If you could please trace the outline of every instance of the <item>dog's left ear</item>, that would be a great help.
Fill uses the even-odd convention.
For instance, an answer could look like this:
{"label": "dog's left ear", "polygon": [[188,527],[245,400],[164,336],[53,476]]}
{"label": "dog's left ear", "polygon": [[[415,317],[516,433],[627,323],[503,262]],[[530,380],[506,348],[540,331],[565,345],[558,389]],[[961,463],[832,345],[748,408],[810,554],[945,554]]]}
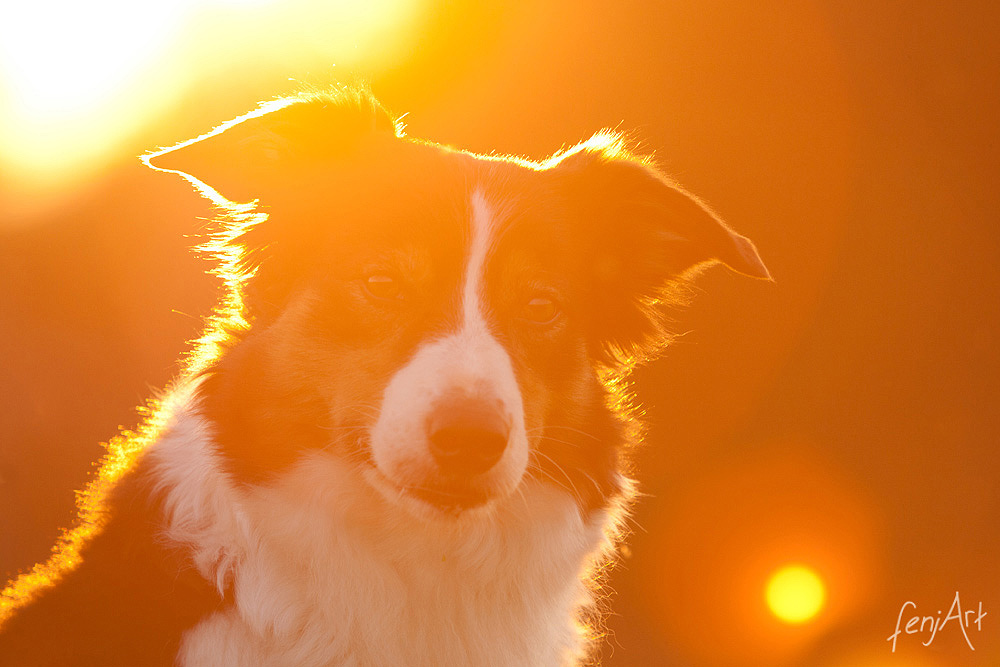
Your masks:
{"label": "dog's left ear", "polygon": [[573,221],[589,249],[590,298],[593,317],[590,327],[597,356],[609,364],[654,353],[663,338],[663,312],[674,294],[668,289],[693,276],[701,268],[720,262],[738,273],[761,279],[772,279],[752,242],[729,228],[705,204],[675,184],[643,160],[609,150],[585,150],[568,156],[555,168],[572,214]]}
{"label": "dog's left ear", "polygon": [[205,135],[142,157],[144,163],[157,170],[175,172],[185,176],[206,196],[220,204],[215,192],[230,202],[246,203],[258,200],[265,204],[293,188],[304,171],[339,161],[344,164],[374,136],[396,136],[396,121],[376,99],[362,90],[284,99],[262,104],[257,110],[221,125]]}

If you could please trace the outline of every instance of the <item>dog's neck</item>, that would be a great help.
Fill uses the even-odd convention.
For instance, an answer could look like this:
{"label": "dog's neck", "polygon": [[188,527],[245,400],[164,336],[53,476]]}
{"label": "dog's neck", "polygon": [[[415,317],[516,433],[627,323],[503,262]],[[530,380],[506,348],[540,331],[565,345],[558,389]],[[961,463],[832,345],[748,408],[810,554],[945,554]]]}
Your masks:
{"label": "dog's neck", "polygon": [[189,405],[181,405],[170,432],[150,452],[153,474],[166,510],[165,538],[188,549],[198,570],[234,601],[185,633],[178,664],[261,664],[260,655],[272,656],[264,665],[443,665],[448,664],[539,665],[574,665],[589,648],[583,617],[590,612],[591,596],[586,582],[597,560],[605,553],[610,512],[597,511],[584,518],[570,493],[528,478],[516,494],[493,505],[455,517],[417,516],[377,492],[356,466],[322,451],[306,456],[266,485],[240,486],[232,481],[212,443],[212,426]]}

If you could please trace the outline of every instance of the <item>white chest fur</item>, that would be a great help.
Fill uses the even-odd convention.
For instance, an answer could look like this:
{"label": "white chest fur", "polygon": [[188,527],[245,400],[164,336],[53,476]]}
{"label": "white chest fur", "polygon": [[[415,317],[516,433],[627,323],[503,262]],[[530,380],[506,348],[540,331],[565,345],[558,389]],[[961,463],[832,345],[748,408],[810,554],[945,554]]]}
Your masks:
{"label": "white chest fur", "polygon": [[323,452],[307,456],[270,485],[238,490],[223,473],[206,424],[196,415],[182,413],[172,431],[150,453],[168,503],[167,538],[188,546],[201,573],[221,587],[231,586],[235,604],[206,618],[185,634],[178,659],[180,665],[258,666],[393,665],[421,666],[460,665],[573,665],[586,647],[578,617],[591,602],[584,578],[606,547],[606,513],[598,512],[585,522],[570,494],[527,478],[518,492],[501,503],[451,519],[418,518],[385,499],[366,482],[357,468]]}

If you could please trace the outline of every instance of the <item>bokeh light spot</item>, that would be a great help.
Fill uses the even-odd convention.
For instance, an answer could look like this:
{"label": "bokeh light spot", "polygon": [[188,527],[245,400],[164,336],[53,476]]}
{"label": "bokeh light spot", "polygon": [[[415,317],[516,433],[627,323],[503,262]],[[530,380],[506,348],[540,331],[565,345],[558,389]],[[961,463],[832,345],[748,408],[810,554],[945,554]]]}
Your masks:
{"label": "bokeh light spot", "polygon": [[816,617],[822,609],[826,599],[826,589],[823,581],[815,571],[803,565],[788,565],[777,570],[769,579],[766,589],[766,600],[769,608],[775,616],[786,623],[795,624],[804,623]]}

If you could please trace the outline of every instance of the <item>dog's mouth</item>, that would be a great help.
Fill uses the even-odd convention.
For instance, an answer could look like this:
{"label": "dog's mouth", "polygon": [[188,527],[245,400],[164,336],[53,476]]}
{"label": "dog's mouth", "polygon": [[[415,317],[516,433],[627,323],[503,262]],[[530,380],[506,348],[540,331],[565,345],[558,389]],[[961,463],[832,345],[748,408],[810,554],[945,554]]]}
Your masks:
{"label": "dog's mouth", "polygon": [[492,499],[492,495],[486,490],[482,488],[455,482],[443,482],[433,485],[404,487],[402,490],[410,496],[414,497],[443,511],[456,514],[485,504]]}
{"label": "dog's mouth", "polygon": [[445,515],[455,516],[487,505],[499,495],[483,484],[477,484],[466,481],[443,479],[428,480],[422,484],[402,484],[390,478],[372,462],[367,465],[366,477],[371,485],[384,497],[391,502],[403,505],[420,506],[433,511]]}

